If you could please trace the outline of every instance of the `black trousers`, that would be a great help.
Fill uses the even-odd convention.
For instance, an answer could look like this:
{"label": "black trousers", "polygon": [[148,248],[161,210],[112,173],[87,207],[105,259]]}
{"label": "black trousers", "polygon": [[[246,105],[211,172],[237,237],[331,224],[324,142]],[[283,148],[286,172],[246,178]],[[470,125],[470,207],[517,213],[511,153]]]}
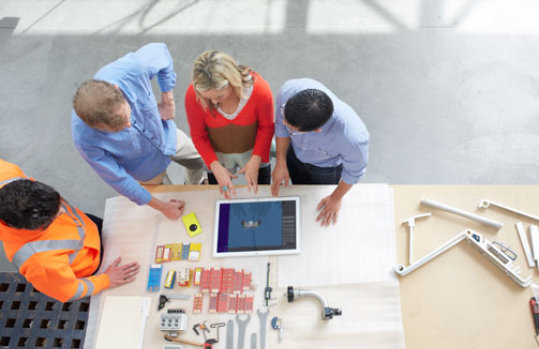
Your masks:
{"label": "black trousers", "polygon": [[103,219],[88,213],[85,213],[96,225],[98,229],[100,240],[100,247],[101,245],[100,254],[100,259],[98,267],[96,269],[92,275],[95,275],[99,269],[101,265],[103,258],[103,246],[102,233]]}
{"label": "black trousers", "polygon": [[296,156],[292,146],[290,146],[287,152],[287,156],[286,157],[289,174],[293,184],[339,184],[341,177],[343,167],[342,164],[334,167],[321,167],[306,163],[301,162]]}
{"label": "black trousers", "polygon": [[[271,182],[271,165],[267,165],[269,166],[259,168],[258,179],[257,185],[258,184],[270,184]],[[208,183],[211,184],[218,184],[216,179],[214,175],[210,172],[208,174]]]}

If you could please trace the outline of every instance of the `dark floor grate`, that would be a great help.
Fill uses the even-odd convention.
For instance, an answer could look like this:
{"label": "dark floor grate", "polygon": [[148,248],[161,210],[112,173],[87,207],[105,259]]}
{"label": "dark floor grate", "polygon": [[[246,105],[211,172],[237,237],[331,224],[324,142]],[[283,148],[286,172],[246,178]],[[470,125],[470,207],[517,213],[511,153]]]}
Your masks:
{"label": "dark floor grate", "polygon": [[36,290],[18,273],[0,272],[0,348],[82,348],[84,341],[88,317],[90,299],[86,298],[78,301],[62,303],[54,300],[42,294]]}

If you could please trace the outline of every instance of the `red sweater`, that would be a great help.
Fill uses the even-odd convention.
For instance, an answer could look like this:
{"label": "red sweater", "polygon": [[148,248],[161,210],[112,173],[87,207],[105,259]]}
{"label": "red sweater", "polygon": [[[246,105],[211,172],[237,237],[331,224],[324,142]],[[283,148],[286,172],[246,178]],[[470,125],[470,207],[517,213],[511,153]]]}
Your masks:
{"label": "red sweater", "polygon": [[238,126],[256,125],[256,131],[254,143],[253,154],[260,156],[263,162],[269,162],[269,155],[274,129],[273,98],[271,90],[268,83],[258,74],[252,72],[254,80],[252,94],[243,108],[233,120],[226,119],[219,111],[214,109],[212,114],[209,109],[205,110],[203,108],[196,99],[196,95],[192,83],[188,87],[185,98],[185,107],[192,140],[196,148],[209,168],[211,163],[217,159],[208,130],[211,129],[217,129],[233,125]]}

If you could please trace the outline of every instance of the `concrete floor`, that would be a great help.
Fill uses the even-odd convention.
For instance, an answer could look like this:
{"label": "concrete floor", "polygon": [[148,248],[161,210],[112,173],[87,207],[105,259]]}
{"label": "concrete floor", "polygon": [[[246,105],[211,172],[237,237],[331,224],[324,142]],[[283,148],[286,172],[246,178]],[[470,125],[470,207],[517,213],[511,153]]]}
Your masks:
{"label": "concrete floor", "polygon": [[[104,0],[100,1],[50,0],[3,0],[0,4],[0,96],[0,157],[19,165],[30,175],[53,186],[74,204],[87,212],[102,215],[106,198],[117,195],[85,163],[73,146],[70,131],[71,99],[78,85],[91,77],[101,66],[149,42],[166,42],[175,61],[178,83],[175,91],[177,106],[176,122],[183,131],[188,131],[182,102],[192,62],[197,55],[208,49],[221,49],[255,69],[269,82],[275,94],[287,78],[310,77],[320,80],[358,112],[371,133],[370,162],[364,182],[386,182],[393,184],[538,184],[539,160],[539,25],[534,16],[539,11],[539,2],[522,0],[408,0],[189,0]],[[181,169],[172,164],[172,181],[182,183]],[[8,262],[0,260],[0,270],[12,270]]]}

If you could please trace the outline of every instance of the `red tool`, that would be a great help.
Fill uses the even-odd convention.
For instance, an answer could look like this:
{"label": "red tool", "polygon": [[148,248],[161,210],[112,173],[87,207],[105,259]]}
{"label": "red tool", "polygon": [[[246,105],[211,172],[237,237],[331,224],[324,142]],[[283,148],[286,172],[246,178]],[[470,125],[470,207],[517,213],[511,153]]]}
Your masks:
{"label": "red tool", "polygon": [[537,298],[536,297],[532,297],[531,299],[530,297],[530,304],[532,312],[533,318],[534,318],[535,330],[536,339],[539,343],[539,302]]}

